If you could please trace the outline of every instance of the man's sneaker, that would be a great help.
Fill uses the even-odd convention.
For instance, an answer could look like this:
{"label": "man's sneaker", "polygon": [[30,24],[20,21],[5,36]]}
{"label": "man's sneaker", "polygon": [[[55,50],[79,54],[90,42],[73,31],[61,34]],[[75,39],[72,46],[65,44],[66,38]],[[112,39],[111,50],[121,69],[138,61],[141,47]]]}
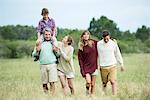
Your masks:
{"label": "man's sneaker", "polygon": [[39,59],[39,55],[34,56],[35,60],[34,58],[34,61],[38,61]]}

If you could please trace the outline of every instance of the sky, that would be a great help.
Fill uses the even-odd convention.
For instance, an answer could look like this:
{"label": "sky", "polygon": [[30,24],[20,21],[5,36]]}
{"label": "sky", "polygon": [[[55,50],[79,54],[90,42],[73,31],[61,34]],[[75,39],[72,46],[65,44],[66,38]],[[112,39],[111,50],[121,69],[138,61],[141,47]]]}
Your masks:
{"label": "sky", "polygon": [[131,32],[135,32],[137,29],[143,25],[145,25],[150,28],[150,0],[0,0],[0,26],[7,25],[16,25],[18,24],[23,25],[27,25],[31,26],[32,25],[36,27],[37,26],[40,19],[42,18],[41,13],[42,8],[48,8],[50,13],[49,16],[51,16],[55,21],[57,26],[61,28],[67,28],[76,29],[74,28],[81,29],[87,29],[91,20],[93,17],[97,19],[101,17],[103,15],[112,20],[116,23],[118,28],[122,31],[130,30]]}

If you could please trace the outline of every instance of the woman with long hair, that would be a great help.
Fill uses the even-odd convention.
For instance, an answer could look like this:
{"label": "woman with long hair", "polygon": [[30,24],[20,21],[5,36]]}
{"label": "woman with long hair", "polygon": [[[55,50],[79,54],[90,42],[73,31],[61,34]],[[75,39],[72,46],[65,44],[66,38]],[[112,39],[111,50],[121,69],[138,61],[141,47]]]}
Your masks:
{"label": "woman with long hair", "polygon": [[68,36],[65,36],[62,41],[63,42],[58,42],[58,45],[59,51],[56,53],[60,55],[60,58],[58,60],[59,63],[58,64],[57,71],[58,69],[58,74],[61,84],[64,95],[67,95],[67,86],[69,86],[71,94],[74,95],[74,89],[73,80],[75,76],[74,74],[75,74],[73,63],[73,55],[74,49],[71,45],[73,41],[72,37]]}
{"label": "woman with long hair", "polygon": [[98,74],[97,69],[98,68],[97,63],[97,59],[98,55],[97,50],[97,41],[92,39],[91,40],[90,32],[88,31],[84,31],[81,35],[79,44],[78,57],[80,67],[80,71],[83,77],[85,78],[86,82],[86,94],[89,95],[93,94],[95,89],[96,75]]}

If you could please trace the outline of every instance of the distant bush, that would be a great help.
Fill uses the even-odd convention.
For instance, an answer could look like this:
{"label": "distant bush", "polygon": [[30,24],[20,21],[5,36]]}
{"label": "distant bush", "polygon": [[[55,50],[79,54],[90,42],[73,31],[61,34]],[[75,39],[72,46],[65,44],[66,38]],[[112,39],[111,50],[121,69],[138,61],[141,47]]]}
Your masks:
{"label": "distant bush", "polygon": [[[116,39],[117,39],[118,43],[122,53],[150,53],[150,28],[143,25],[140,29],[139,27],[136,32],[132,33],[128,30],[123,32],[124,31],[119,30],[116,23],[112,20],[108,18],[105,16],[101,16],[101,17],[97,19],[93,18],[90,23],[90,25],[88,29],[91,33],[93,39],[99,40],[102,39],[102,34],[100,34],[103,30],[107,30],[110,31],[112,37]],[[36,34],[36,28],[32,26],[23,25],[25,26],[19,25],[8,25],[4,26],[0,26],[0,57],[18,58],[19,57],[29,56],[34,46],[36,39],[37,39]],[[79,29],[75,29],[61,28],[57,27],[57,40],[61,41],[64,36],[69,35],[73,38],[74,41],[73,46],[75,50],[75,53],[74,53],[76,56],[78,49],[78,43],[80,39],[80,35],[81,35],[83,30]]]}
{"label": "distant bush", "polygon": [[121,41],[123,40],[119,41],[118,42],[119,46],[122,52],[125,53],[150,53],[150,48],[146,46],[145,45],[141,40],[137,39],[136,40],[128,41]]}
{"label": "distant bush", "polygon": [[148,47],[150,48],[150,39],[149,39],[145,41],[144,44]]}
{"label": "distant bush", "polygon": [[6,41],[0,41],[0,57],[3,58],[7,58],[5,57],[10,58],[18,58],[26,56],[30,56],[32,51],[34,47],[34,43],[26,41],[18,41],[20,40],[16,41],[8,41],[4,40]]}
{"label": "distant bush", "polygon": [[128,53],[129,52],[128,49],[129,47],[127,46],[129,45],[121,41],[118,41],[119,49],[120,47],[121,52]]}
{"label": "distant bush", "polygon": [[11,50],[5,45],[1,43],[0,44],[0,58],[5,57],[9,58],[11,54]]}
{"label": "distant bush", "polygon": [[17,53],[17,57],[19,57],[30,56],[34,46],[26,43],[19,45],[18,46],[16,49]]}

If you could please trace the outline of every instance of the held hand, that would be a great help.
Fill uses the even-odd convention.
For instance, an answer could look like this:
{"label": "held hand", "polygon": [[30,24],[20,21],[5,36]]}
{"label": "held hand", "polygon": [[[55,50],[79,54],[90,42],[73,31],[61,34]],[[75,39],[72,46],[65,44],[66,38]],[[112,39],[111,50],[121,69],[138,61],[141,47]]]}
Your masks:
{"label": "held hand", "polygon": [[53,50],[55,51],[59,51],[61,49],[57,48],[59,47],[53,46]]}
{"label": "held hand", "polygon": [[102,68],[100,68],[100,73],[102,70]]}
{"label": "held hand", "polygon": [[101,70],[101,65],[99,68],[100,72]]}

